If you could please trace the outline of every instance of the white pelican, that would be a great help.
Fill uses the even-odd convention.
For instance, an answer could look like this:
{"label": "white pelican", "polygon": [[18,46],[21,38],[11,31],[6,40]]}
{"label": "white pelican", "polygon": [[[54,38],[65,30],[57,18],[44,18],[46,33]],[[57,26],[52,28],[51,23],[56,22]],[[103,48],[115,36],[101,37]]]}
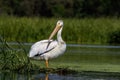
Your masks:
{"label": "white pelican", "polygon": [[[47,69],[48,67],[48,60],[52,58],[56,58],[58,56],[64,53],[66,49],[66,44],[63,40],[61,36],[61,34],[63,27],[63,21],[62,20],[58,20],[58,21],[55,28],[51,34],[48,40],[43,40],[39,41],[32,45],[32,46],[29,53],[29,57],[35,59],[45,60],[46,64]],[[57,40],[51,40],[56,33],[57,33]]]}

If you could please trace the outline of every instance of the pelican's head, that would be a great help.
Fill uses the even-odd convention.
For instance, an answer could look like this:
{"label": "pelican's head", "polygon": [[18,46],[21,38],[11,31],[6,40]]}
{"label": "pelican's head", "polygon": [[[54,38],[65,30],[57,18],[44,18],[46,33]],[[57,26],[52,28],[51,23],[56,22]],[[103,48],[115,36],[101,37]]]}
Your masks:
{"label": "pelican's head", "polygon": [[61,29],[62,26],[63,28],[63,21],[62,20],[58,20],[55,28],[51,34],[49,38],[50,41],[54,35]]}
{"label": "pelican's head", "polygon": [[63,21],[62,20],[58,20],[56,26],[61,26],[62,28],[63,24]]}

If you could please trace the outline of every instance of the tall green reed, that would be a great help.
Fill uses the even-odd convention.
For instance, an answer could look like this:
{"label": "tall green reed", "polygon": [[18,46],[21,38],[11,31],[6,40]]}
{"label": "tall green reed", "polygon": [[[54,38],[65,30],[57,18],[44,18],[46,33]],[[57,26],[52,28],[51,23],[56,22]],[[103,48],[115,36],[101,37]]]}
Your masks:
{"label": "tall green reed", "polygon": [[[64,40],[68,43],[73,43],[90,44],[105,44],[109,43],[111,34],[112,33],[119,29],[120,22],[119,24],[120,19],[118,18],[86,18],[82,19],[70,18],[62,18],[64,22],[64,26],[62,34]],[[0,18],[0,34],[8,41],[12,41],[29,42],[35,42],[43,39],[47,39],[55,26],[57,21],[60,18],[45,18],[31,17],[33,18],[23,17],[20,18],[16,17],[7,17],[3,18],[4,17]]]}
{"label": "tall green reed", "polygon": [[30,61],[28,57],[25,49],[21,43],[18,44],[20,45],[19,48],[20,46],[19,50],[16,50],[10,46],[9,45],[6,40],[1,37],[0,38],[0,70],[13,70],[22,72],[29,71],[32,69],[33,65]]}

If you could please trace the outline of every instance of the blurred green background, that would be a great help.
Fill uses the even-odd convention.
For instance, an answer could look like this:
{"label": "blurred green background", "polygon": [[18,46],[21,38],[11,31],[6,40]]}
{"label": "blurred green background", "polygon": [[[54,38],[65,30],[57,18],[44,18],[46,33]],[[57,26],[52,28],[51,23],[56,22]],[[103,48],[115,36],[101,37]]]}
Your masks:
{"label": "blurred green background", "polygon": [[120,10],[120,1],[118,0],[113,1],[115,0],[0,0],[0,14],[6,15],[23,16],[33,16],[56,17],[74,17],[78,18],[83,17],[99,17],[103,16],[107,17],[111,16],[115,16],[119,17],[120,12],[119,8]]}
{"label": "blurred green background", "polygon": [[113,1],[115,0],[0,0],[0,35],[8,41],[15,42],[13,41],[30,42],[35,42],[39,40],[46,39],[50,36],[49,35],[52,31],[58,19],[63,19],[65,28],[64,26],[63,34],[62,34],[64,39],[67,43],[71,43],[90,44],[120,44],[120,18],[119,20],[120,12],[120,2],[119,0]]}

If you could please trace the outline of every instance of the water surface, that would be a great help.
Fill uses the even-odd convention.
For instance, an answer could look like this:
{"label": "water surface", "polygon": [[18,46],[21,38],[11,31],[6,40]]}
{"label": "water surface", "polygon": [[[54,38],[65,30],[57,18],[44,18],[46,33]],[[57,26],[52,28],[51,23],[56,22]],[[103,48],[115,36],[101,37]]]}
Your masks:
{"label": "water surface", "polygon": [[48,74],[42,73],[37,73],[31,74],[27,73],[25,74],[21,74],[14,72],[1,72],[0,75],[0,80],[120,80],[120,73],[119,76],[114,74],[115,75],[110,76],[112,75],[109,75],[109,73],[91,73],[93,72],[84,73],[70,74],[63,75],[54,73],[48,73],[50,74],[46,73]]}
{"label": "water surface", "polygon": [[[120,46],[106,45],[86,45],[72,44],[68,44],[67,47],[67,49],[64,55],[63,55],[59,58],[53,60],[53,62],[55,61],[58,62],[56,61],[60,62],[73,63],[79,64],[78,65],[82,63],[102,63],[109,64],[107,63],[112,64],[119,65],[120,59]],[[0,80],[120,80],[120,74],[118,73],[101,73],[89,72],[81,73],[83,72],[77,73],[71,73],[63,75],[64,74],[50,73],[28,73],[22,74],[15,72],[0,72]],[[30,46],[33,44],[31,43],[23,43],[24,47],[25,47],[27,52],[29,52]],[[8,43],[12,46],[13,46],[15,50],[21,50],[18,45],[19,44],[13,43]],[[78,67],[80,66],[75,66]]]}

